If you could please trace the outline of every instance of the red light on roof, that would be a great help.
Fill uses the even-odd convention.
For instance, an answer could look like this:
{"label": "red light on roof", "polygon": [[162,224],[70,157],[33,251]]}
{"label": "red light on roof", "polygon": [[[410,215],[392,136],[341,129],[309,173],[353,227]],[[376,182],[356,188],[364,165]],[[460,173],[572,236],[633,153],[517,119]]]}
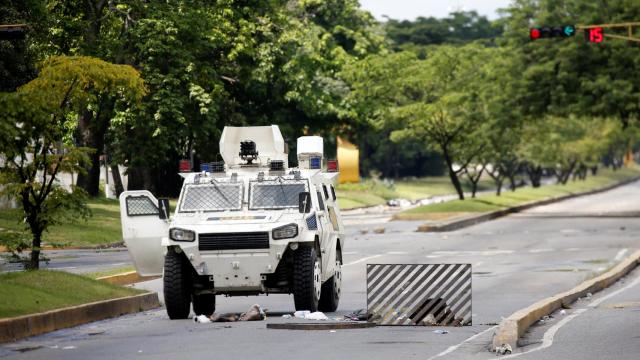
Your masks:
{"label": "red light on roof", "polygon": [[327,171],[330,172],[337,172],[338,170],[338,164],[337,160],[328,160],[327,163]]}
{"label": "red light on roof", "polygon": [[179,171],[182,172],[190,172],[191,170],[191,164],[190,160],[180,160],[179,165]]}

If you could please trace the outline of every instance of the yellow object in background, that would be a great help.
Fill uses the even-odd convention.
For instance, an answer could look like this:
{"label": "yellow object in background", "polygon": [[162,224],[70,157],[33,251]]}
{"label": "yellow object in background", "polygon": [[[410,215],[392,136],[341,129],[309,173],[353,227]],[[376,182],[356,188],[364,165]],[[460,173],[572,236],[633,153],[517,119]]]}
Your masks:
{"label": "yellow object in background", "polygon": [[337,157],[339,168],[339,183],[356,183],[360,181],[359,176],[359,152],[358,148],[347,140],[337,137]]}

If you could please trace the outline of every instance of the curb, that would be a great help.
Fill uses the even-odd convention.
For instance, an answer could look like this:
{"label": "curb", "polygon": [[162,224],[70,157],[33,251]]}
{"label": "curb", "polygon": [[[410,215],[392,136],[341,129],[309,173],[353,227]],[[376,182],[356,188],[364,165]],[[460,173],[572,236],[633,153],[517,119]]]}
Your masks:
{"label": "curb", "polygon": [[111,284],[118,285],[127,285],[139,282],[151,280],[156,279],[162,276],[141,276],[135,271],[129,271],[131,272],[126,272],[119,274],[100,277],[95,279],[97,280],[106,282]]}
{"label": "curb", "polygon": [[537,322],[542,317],[549,314],[563,306],[563,304],[567,305],[584,296],[588,293],[594,293],[607,288],[640,264],[640,250],[638,250],[613,268],[605,273],[595,278],[585,281],[572,289],[566,292],[555,295],[539,301],[528,307],[517,311],[508,317],[503,319],[499,325],[494,335],[492,343],[494,349],[504,344],[508,344],[514,348],[517,347],[518,340],[530,326]]}
{"label": "curb", "polygon": [[120,298],[101,301],[34,314],[4,319],[0,319],[0,343],[11,342],[24,338],[62,329],[80,325],[95,321],[148,310],[160,307],[157,293],[146,293],[143,294]]}
{"label": "curb", "polygon": [[501,210],[474,215],[461,219],[449,221],[442,224],[434,225],[424,224],[419,226],[416,231],[419,232],[443,232],[456,230],[498,218],[511,214],[516,213],[532,208],[583,196],[591,195],[611,190],[615,188],[629,184],[640,180],[640,176],[629,179],[600,188],[587,191],[580,193],[570,194],[527,203]]}

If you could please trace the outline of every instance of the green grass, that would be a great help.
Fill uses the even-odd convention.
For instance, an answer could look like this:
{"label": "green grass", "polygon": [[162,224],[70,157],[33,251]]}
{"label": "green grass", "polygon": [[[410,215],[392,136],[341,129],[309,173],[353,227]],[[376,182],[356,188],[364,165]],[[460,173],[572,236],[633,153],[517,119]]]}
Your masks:
{"label": "green grass", "polygon": [[[403,179],[395,181],[393,185],[386,185],[380,181],[366,180],[356,184],[340,184],[337,188],[338,201],[341,209],[351,209],[359,207],[380,205],[385,204],[388,200],[401,198],[413,201],[434,196],[454,194],[455,190],[447,176],[438,176],[436,177],[430,177],[414,179]],[[488,179],[482,179],[479,184],[480,191],[492,188],[494,184]],[[463,181],[463,187],[465,191],[470,191],[472,185],[467,181]]]}
{"label": "green grass", "polygon": [[494,194],[481,196],[474,198],[469,198],[463,201],[459,200],[423,206],[411,209],[396,215],[397,219],[408,218],[416,219],[416,215],[422,214],[439,213],[470,213],[485,212],[499,210],[537,200],[584,192],[606,186],[621,181],[636,177],[640,175],[640,168],[636,166],[632,168],[624,168],[614,172],[609,169],[602,169],[597,176],[588,176],[585,181],[578,180],[574,181],[570,180],[566,185],[561,185],[557,184],[544,186],[537,188],[527,187],[521,188],[514,192],[506,190],[500,197]]}
{"label": "green grass", "polygon": [[[101,199],[93,199],[89,201],[88,205],[92,212],[93,216],[86,221],[79,221],[75,223],[51,227],[43,236],[44,245],[51,244],[58,244],[66,246],[92,247],[100,245],[106,245],[122,242],[122,233],[120,219],[119,204],[117,200]],[[21,209],[12,209],[8,210],[0,210],[0,228],[15,230],[20,230],[24,229],[23,225],[20,219],[21,215]]]}
{"label": "green grass", "polygon": [[145,291],[122,287],[95,280],[82,276],[64,272],[43,270],[36,271],[16,272],[0,274],[0,318],[12,317],[98,301],[143,293]]}

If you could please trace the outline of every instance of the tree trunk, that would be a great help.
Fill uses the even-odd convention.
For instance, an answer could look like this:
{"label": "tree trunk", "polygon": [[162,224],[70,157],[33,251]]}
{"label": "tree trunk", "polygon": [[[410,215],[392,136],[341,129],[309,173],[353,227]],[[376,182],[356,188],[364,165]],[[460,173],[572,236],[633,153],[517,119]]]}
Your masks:
{"label": "tree trunk", "polygon": [[446,146],[441,146],[443,152],[443,156],[445,160],[447,166],[450,179],[457,193],[460,200],[464,200],[464,193],[460,182],[457,174],[453,168],[453,164],[450,155]]}
{"label": "tree trunk", "polygon": [[31,251],[30,258],[29,267],[28,265],[29,270],[35,270],[39,269],[40,257],[40,252],[42,232],[41,231],[37,231],[33,233],[33,238]]}
{"label": "tree trunk", "polygon": [[542,167],[540,166],[526,165],[525,169],[526,169],[528,175],[531,182],[532,187],[537,188],[541,186]]}
{"label": "tree trunk", "polygon": [[594,176],[596,176],[598,171],[598,165],[595,165],[591,167],[591,174]]}
{"label": "tree trunk", "polygon": [[515,192],[517,186],[516,185],[515,174],[509,174],[508,178],[509,178],[511,192]]}
{"label": "tree trunk", "polygon": [[501,195],[501,193],[503,182],[502,180],[498,180],[500,181],[496,181],[496,195],[499,196]]}
{"label": "tree trunk", "polygon": [[116,197],[118,197],[125,191],[124,188],[120,174],[118,165],[111,165],[111,169],[114,185],[115,193]]}
{"label": "tree trunk", "polygon": [[92,148],[95,152],[90,155],[91,164],[85,167],[86,174],[78,173],[77,185],[85,190],[90,196],[95,197],[100,195],[99,187],[100,183],[100,155],[104,150],[105,136],[109,126],[115,104],[115,100],[108,98],[103,98],[98,103],[98,110],[95,119],[92,112],[86,109],[83,110],[78,122],[78,137],[79,145],[85,147]]}

